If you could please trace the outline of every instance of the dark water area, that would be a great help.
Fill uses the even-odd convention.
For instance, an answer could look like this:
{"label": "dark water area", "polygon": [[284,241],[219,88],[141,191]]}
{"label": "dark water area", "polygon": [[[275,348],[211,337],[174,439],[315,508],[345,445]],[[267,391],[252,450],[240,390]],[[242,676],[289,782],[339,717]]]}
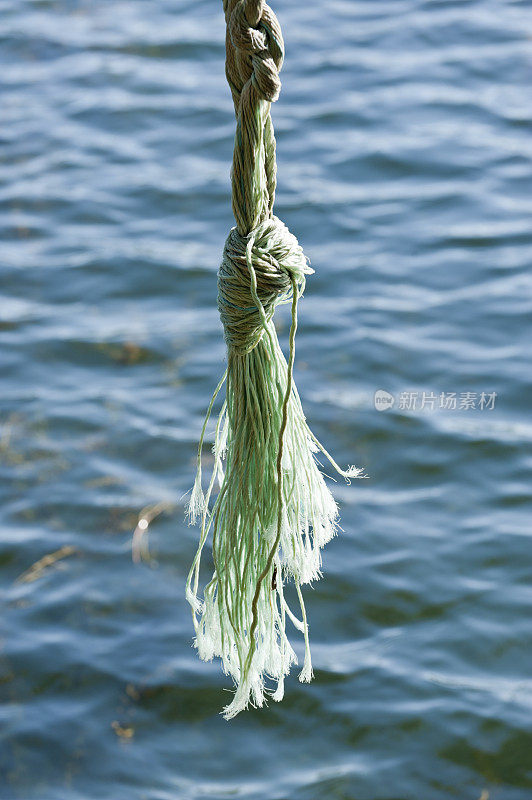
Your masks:
{"label": "dark water area", "polygon": [[[198,535],[183,519],[203,414],[224,366],[225,350],[216,305],[216,274],[225,237],[232,224],[229,176],[235,122],[224,70],[224,22],[220,2],[177,0],[3,0],[0,4],[1,123],[0,170],[0,472],[2,515],[0,546],[0,800],[259,800],[527,800],[532,797],[531,514],[532,109],[532,7],[528,2],[385,0],[274,3],[287,42],[282,95],[272,110],[278,141],[279,186],[275,211],[298,237],[315,270],[300,306],[296,378],[309,424],[339,462],[365,467],[369,481],[332,484],[344,528],[324,551],[324,579],[306,591],[316,678],[308,687],[289,676],[284,701],[225,722],[219,714],[231,688],[218,663],[202,664],[195,655],[184,584]],[[131,534],[143,508],[162,504],[149,529],[150,560],[139,564],[131,560]],[[282,345],[287,346],[288,310],[276,314]],[[385,390],[389,408],[375,407],[375,391]]]}

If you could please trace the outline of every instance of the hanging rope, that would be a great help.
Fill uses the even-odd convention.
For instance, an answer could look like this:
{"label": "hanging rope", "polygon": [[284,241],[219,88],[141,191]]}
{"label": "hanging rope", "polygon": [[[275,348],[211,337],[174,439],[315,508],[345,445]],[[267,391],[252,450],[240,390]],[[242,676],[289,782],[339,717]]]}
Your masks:
{"label": "hanging rope", "polygon": [[[232,718],[251,703],[262,706],[266,690],[278,701],[284,696],[284,678],[297,658],[286,636],[286,616],[305,636],[305,658],[300,681],[312,680],[307,618],[300,586],[320,577],[320,548],[336,533],[338,508],[317,466],[315,454],[319,449],[346,480],[362,475],[355,466],[343,471],[309,430],[293,380],[298,301],[304,291],[306,275],[313,273],[297,240],[273,213],[276,182],[275,140],[270,113],[271,103],[279,97],[284,46],[280,26],[270,7],[260,0],[223,0],[226,23],[226,75],[232,94],[237,122],[232,172],[232,207],[236,222],[227,239],[218,276],[218,304],[228,351],[226,371],[212,397],[199,442],[197,474],[188,510],[192,522],[201,521],[199,546],[187,582],[187,598],[192,608],[198,654],[205,661],[219,655],[225,672],[233,677],[237,688],[232,701],[224,710],[225,718]],[[205,495],[203,491],[201,457],[207,422],[225,380],[226,398],[218,418],[213,449],[214,467]],[[273,321],[276,305],[291,302],[291,320],[288,363],[281,350]],[[198,595],[201,553],[211,530],[214,572],[200,599]],[[283,585],[291,577],[295,583],[302,618],[295,616],[284,598]],[[215,502],[211,505],[215,482],[220,487]]]}

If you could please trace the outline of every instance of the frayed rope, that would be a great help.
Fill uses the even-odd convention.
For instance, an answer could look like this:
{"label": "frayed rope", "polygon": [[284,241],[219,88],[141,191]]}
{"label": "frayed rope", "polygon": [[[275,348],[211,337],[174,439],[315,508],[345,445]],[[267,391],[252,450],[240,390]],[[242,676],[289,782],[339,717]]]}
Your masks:
{"label": "frayed rope", "polygon": [[[316,463],[319,450],[346,480],[364,475],[356,466],[342,470],[309,429],[293,379],[298,301],[304,290],[306,276],[313,273],[296,238],[272,212],[275,189],[275,144],[269,104],[278,97],[280,86],[278,75],[283,56],[282,34],[274,14],[264,2],[224,0],[228,29],[226,70],[235,103],[237,126],[232,176],[233,208],[237,224],[227,238],[218,277],[218,303],[228,350],[227,369],[211,399],[199,441],[197,473],[188,508],[190,522],[201,522],[199,545],[187,580],[186,595],[192,609],[197,652],[204,661],[220,656],[224,672],[232,677],[237,687],[231,703],[223,711],[228,720],[250,705],[262,706],[268,693],[278,702],[284,695],[284,679],[297,659],[286,635],[286,616],[304,634],[305,658],[300,680],[308,683],[313,677],[306,612],[300,586],[321,577],[321,548],[337,533],[338,508]],[[206,429],[216,399],[225,381],[226,397],[218,417],[213,447],[214,465],[205,494],[203,490],[201,456]],[[288,363],[281,351],[273,321],[275,307],[282,302],[292,303]],[[212,532],[213,576],[198,596],[201,555],[208,535]],[[294,579],[302,619],[289,609],[282,589],[288,579]],[[276,689],[266,688],[269,679],[276,683]],[[220,488],[213,503],[215,483]]]}

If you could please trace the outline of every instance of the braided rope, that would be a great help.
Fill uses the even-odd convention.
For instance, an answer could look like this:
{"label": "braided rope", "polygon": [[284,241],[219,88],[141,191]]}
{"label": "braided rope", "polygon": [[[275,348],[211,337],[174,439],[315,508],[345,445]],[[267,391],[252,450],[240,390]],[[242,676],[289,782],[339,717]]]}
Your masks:
{"label": "braided rope", "polygon": [[261,222],[272,215],[276,184],[275,138],[270,113],[271,104],[279,97],[281,86],[279,75],[284,56],[284,44],[278,20],[269,6],[260,0],[223,0],[227,26],[226,41],[226,75],[232,94],[237,122],[232,172],[232,206],[239,233],[244,237]]}

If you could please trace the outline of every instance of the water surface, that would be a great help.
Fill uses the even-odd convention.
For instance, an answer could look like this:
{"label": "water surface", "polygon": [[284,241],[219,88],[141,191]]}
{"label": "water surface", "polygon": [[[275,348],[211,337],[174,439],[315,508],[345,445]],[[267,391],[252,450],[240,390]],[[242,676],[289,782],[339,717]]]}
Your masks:
{"label": "water surface", "polygon": [[[3,0],[1,29],[2,145],[0,149],[1,303],[0,467],[3,516],[0,556],[3,601],[0,664],[0,795],[3,800],[184,800],[240,798],[247,800],[451,800],[526,800],[532,796],[530,490],[532,425],[530,414],[531,211],[531,8],[526,2],[386,0],[275,3],[288,46],[281,98],[272,110],[278,138],[279,186],[276,211],[299,238],[315,269],[301,306],[296,378],[310,425],[340,463],[364,465],[371,480],[332,488],[341,507],[343,532],[324,551],[325,579],[306,592],[316,677],[309,687],[289,678],[284,701],[225,722],[219,715],[230,686],[217,664],[200,664],[191,646],[192,625],[182,590],[198,533],[182,519],[202,416],[224,366],[224,346],[216,306],[216,270],[231,220],[229,174],[235,121],[224,75],[224,22],[220,4],[203,0]],[[133,564],[130,537],[142,508],[160,503],[166,508],[150,525],[150,564]],[[375,410],[374,393],[382,388],[396,399],[389,411]],[[440,393],[457,393],[457,409],[439,409]],[[279,332],[286,346],[287,310],[278,310]],[[495,394],[493,408],[478,409],[482,393]],[[459,408],[464,394],[472,394],[477,408]],[[420,410],[423,392],[438,399]]]}

